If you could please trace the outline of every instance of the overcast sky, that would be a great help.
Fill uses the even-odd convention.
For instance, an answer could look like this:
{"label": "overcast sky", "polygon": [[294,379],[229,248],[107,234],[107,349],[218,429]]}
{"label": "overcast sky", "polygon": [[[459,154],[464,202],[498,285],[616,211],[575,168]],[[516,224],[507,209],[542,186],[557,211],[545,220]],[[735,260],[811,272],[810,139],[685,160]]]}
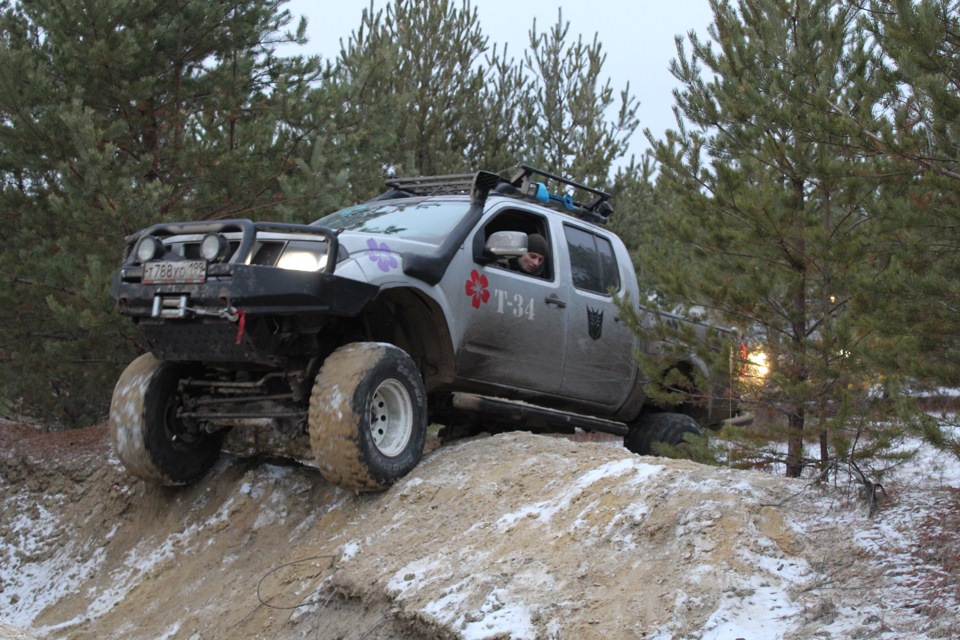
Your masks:
{"label": "overcast sky", "polygon": [[[528,43],[528,34],[535,18],[539,33],[556,24],[558,8],[562,8],[563,20],[570,23],[569,40],[574,42],[579,34],[589,43],[596,33],[607,55],[603,70],[617,94],[629,83],[631,92],[639,101],[640,131],[648,127],[657,138],[668,128],[675,128],[672,90],[677,84],[668,69],[669,61],[677,56],[673,37],[693,30],[704,39],[712,17],[707,0],[551,0],[528,2],[513,0],[473,0],[471,5],[477,8],[481,29],[491,43],[508,44],[510,55],[519,60]],[[363,9],[369,6],[369,0],[291,0],[285,5],[295,17],[307,17],[309,44],[299,52],[334,59],[338,53],[340,39],[345,40],[358,27]],[[631,143],[631,152],[639,156],[649,145],[639,131]],[[387,0],[374,0],[377,8],[386,6]],[[459,9],[462,0],[453,0]]]}

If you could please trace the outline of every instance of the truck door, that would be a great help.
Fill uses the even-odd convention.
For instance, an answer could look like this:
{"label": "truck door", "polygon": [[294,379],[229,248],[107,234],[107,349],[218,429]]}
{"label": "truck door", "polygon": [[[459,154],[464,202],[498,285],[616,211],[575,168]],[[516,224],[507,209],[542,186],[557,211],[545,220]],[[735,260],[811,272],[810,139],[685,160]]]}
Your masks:
{"label": "truck door", "polygon": [[632,331],[620,320],[610,292],[618,293],[622,286],[618,262],[610,240],[585,228],[565,223],[563,229],[568,264],[563,267],[571,276],[572,282],[568,303],[568,327],[564,371],[561,386],[562,395],[610,406],[619,406],[633,387],[637,368],[633,358],[636,339]]}
{"label": "truck door", "polygon": [[560,388],[565,354],[566,310],[560,298],[556,262],[557,239],[550,234],[546,219],[527,212],[511,210],[498,214],[476,232],[483,236],[476,240],[482,246],[485,238],[495,231],[511,230],[542,234],[549,245],[542,275],[532,275],[512,269],[509,264],[473,264],[465,284],[466,299],[463,304],[464,331],[458,354],[458,375],[478,382],[546,393],[556,393]]}

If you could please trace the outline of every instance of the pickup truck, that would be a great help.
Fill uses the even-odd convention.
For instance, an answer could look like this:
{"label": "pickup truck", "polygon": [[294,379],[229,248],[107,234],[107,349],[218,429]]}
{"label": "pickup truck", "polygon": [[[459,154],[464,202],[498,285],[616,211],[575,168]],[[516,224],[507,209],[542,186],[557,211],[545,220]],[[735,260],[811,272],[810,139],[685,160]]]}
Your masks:
{"label": "pickup truck", "polygon": [[[452,433],[522,429],[544,432],[598,431],[623,436],[626,448],[648,455],[656,441],[671,444],[731,416],[733,401],[716,396],[705,405],[658,406],[648,399],[635,351],[657,352],[658,344],[642,342],[618,312],[616,298],[638,301],[639,289],[628,251],[618,237],[603,226],[613,211],[608,193],[524,165],[510,178],[483,171],[472,174],[393,179],[380,197],[330,214],[308,225],[230,220],[158,224],[127,237],[124,262],[113,278],[110,292],[120,313],[131,318],[149,350],[129,364],[116,385],[110,409],[111,435],[118,457],[131,475],[160,484],[187,484],[202,478],[218,457],[226,432],[240,424],[270,429],[286,438],[305,438],[325,479],[357,491],[384,489],[412,470],[422,458],[428,425],[439,424]],[[511,260],[524,255],[533,234],[546,241],[542,270],[536,275],[511,268]],[[694,357],[672,364],[681,372],[705,367]]]}

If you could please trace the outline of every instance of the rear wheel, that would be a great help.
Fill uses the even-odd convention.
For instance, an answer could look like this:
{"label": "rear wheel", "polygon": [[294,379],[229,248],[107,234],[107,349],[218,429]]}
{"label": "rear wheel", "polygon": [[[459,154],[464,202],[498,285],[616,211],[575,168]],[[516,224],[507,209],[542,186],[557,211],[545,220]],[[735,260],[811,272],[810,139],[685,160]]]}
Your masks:
{"label": "rear wheel", "polygon": [[177,385],[186,373],[183,365],[159,361],[148,352],[132,361],[121,375],[113,393],[110,412],[111,435],[117,456],[130,474],[144,480],[163,485],[184,485],[198,480],[212,467],[219,455],[224,436],[224,432],[209,434],[190,427],[176,415],[181,403]]}
{"label": "rear wheel", "polygon": [[384,343],[352,343],[338,349],[326,359],[316,379],[310,401],[309,424],[312,450],[322,474],[331,482],[358,491],[380,490],[387,488],[414,468],[422,456],[427,431],[426,394],[422,378],[412,359],[401,349]]}
{"label": "rear wheel", "polygon": [[679,447],[684,444],[684,437],[688,434],[699,437],[702,433],[696,420],[688,415],[676,413],[655,413],[644,417],[631,426],[624,440],[624,445],[628,450],[641,455],[654,455],[656,444],[663,444],[672,447]]}

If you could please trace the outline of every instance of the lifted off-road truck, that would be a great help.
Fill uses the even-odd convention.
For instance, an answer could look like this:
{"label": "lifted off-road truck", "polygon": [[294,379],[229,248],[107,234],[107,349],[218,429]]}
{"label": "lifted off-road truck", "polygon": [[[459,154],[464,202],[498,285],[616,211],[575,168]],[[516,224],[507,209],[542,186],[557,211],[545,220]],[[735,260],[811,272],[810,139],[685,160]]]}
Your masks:
{"label": "lifted off-road truck", "polygon": [[[354,490],[382,490],[415,468],[422,455],[429,423],[440,424],[459,434],[516,429],[572,433],[576,428],[622,435],[629,450],[646,455],[657,440],[670,444],[732,415],[729,399],[696,410],[658,407],[648,402],[634,349],[657,350],[657,343],[642,344],[618,314],[614,295],[638,301],[638,285],[628,252],[617,236],[600,226],[612,212],[607,193],[523,165],[511,179],[488,173],[388,180],[389,190],[370,201],[332,213],[309,225],[226,220],[154,225],[127,238],[125,262],[115,275],[111,292],[120,313],[130,317],[150,348],[122,373],[113,395],[109,422],[117,455],[131,475],[160,484],[186,484],[200,479],[216,460],[228,429],[238,426],[270,427],[289,438],[309,437],[313,456],[327,480]],[[509,259],[525,255],[529,234],[541,234],[549,246],[541,274],[511,270]],[[703,365],[692,358],[674,365],[686,371]],[[558,185],[564,194],[550,193],[548,184]]]}

